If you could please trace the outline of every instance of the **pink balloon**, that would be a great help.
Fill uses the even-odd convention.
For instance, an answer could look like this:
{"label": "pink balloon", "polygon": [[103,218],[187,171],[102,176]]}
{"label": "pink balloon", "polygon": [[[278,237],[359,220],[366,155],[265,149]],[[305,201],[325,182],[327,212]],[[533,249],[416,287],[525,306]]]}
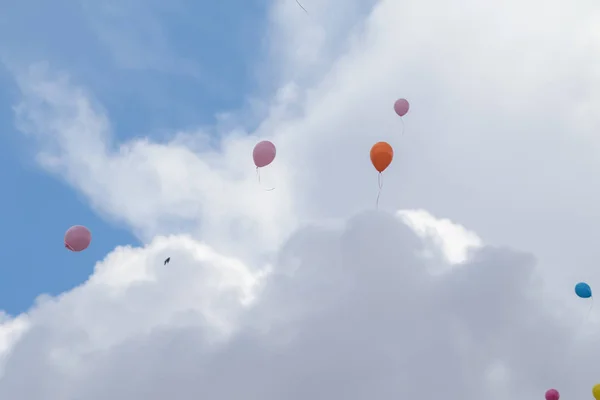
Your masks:
{"label": "pink balloon", "polygon": [[259,168],[264,167],[272,163],[275,158],[276,154],[276,147],[272,142],[268,141],[260,141],[255,147],[253,151],[253,157],[255,165]]}
{"label": "pink balloon", "polygon": [[555,389],[550,389],[546,391],[545,395],[545,399],[548,400],[559,400],[560,394],[559,396],[559,392]]}
{"label": "pink balloon", "polygon": [[407,114],[409,110],[409,102],[405,99],[400,99],[395,102],[394,107],[395,112],[401,117]]}
{"label": "pink balloon", "polygon": [[65,235],[64,240],[65,247],[71,251],[75,252],[79,252],[84,250],[90,245],[91,241],[91,233],[86,227],[77,225],[72,227],[68,229]]}

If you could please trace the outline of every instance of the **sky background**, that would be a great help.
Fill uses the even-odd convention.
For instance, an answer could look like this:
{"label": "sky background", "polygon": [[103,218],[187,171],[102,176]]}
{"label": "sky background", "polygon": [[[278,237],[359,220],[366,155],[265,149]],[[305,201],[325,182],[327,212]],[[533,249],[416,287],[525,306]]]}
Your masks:
{"label": "sky background", "polygon": [[[304,0],[308,15],[292,0],[221,2],[201,7],[193,1],[23,1],[2,7],[0,22],[2,177],[4,181],[2,239],[5,257],[0,275],[0,357],[0,398],[27,400],[143,400],[175,399],[268,400],[405,398],[463,400],[530,400],[555,386],[564,398],[589,398],[592,385],[600,382],[596,367],[600,322],[598,311],[572,293],[577,281],[599,286],[600,164],[600,11],[597,0],[506,0],[500,3],[477,0]],[[377,211],[377,176],[368,158],[370,146],[383,139],[394,147],[394,160],[383,176],[383,190]],[[94,233],[91,248],[77,255],[63,248],[63,233],[73,224],[87,225]],[[267,192],[259,186],[250,154],[259,140],[271,140],[277,145],[277,159],[260,173]],[[406,97],[412,106],[402,123],[392,110],[397,98]]]}
{"label": "sky background", "polygon": [[[266,1],[236,2],[232,0],[206,4],[191,1],[159,2],[120,1],[116,2],[62,1],[55,2],[29,1],[15,3],[3,8],[0,25],[2,56],[5,64],[0,77],[2,88],[0,102],[3,156],[2,177],[7,189],[2,197],[3,223],[0,230],[6,251],[0,282],[0,305],[12,315],[27,310],[40,293],[56,295],[83,282],[91,273],[95,261],[118,245],[139,243],[123,226],[95,214],[78,193],[40,169],[33,161],[32,142],[17,131],[12,108],[18,100],[18,91],[10,69],[45,61],[55,68],[68,70],[74,80],[83,81],[111,116],[116,140],[124,140],[139,136],[162,137],[173,131],[214,124],[216,113],[241,107],[247,95],[257,91],[255,64],[265,50],[262,40],[266,25]],[[86,253],[70,254],[61,246],[65,230],[76,223],[88,226],[93,231],[93,244]]]}

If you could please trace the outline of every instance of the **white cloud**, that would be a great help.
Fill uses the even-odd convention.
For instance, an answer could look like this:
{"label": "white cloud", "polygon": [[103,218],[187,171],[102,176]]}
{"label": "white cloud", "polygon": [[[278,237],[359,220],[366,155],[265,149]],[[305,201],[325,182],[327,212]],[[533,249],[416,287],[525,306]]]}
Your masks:
{"label": "white cloud", "polygon": [[[251,246],[275,250],[294,220],[293,199],[284,179],[285,166],[262,172],[264,179],[274,181],[278,191],[269,194],[256,189],[257,181],[250,154],[257,137],[227,137],[222,145],[227,153],[222,156],[216,149],[204,147],[199,155],[192,152],[189,148],[177,143],[167,146],[141,139],[114,147],[107,118],[98,112],[82,91],[69,85],[66,76],[48,81],[48,70],[37,65],[21,81],[27,100],[16,108],[22,129],[42,135],[52,143],[40,154],[40,160],[45,167],[59,174],[89,197],[96,208],[114,218],[124,220],[146,240],[160,233],[169,233],[181,226],[199,235],[209,231],[211,244],[225,245],[246,236],[253,238]],[[202,221],[202,227],[188,226],[190,222]],[[202,136],[200,142],[205,143]]]}
{"label": "white cloud", "polygon": [[[332,1],[304,5],[312,11],[308,19],[293,2],[277,5],[272,12],[272,57],[278,89],[260,126],[249,135],[237,126],[215,143],[207,132],[181,133],[165,144],[143,139],[118,144],[112,136],[108,114],[76,83],[40,65],[18,75],[23,101],[16,109],[19,126],[39,142],[41,164],[83,193],[100,213],[128,224],[148,245],[142,249],[118,248],[98,265],[89,282],[55,299],[44,299],[24,317],[20,339],[5,346],[4,373],[0,382],[0,397],[24,399],[199,399],[393,398],[524,399],[539,396],[549,387],[557,387],[565,397],[585,397],[600,378],[594,374],[594,350],[598,345],[598,329],[594,316],[581,325],[589,304],[573,297],[572,284],[578,280],[600,281],[595,233],[600,213],[595,177],[598,144],[600,87],[596,2],[585,0],[567,8],[560,1],[512,0],[497,4],[466,0],[454,4],[438,1],[380,1],[366,19],[360,14],[371,1]],[[377,196],[377,178],[368,161],[369,147],[378,140],[388,140],[396,149],[394,164],[385,172],[381,206],[386,210],[417,209],[393,214],[367,211]],[[275,141],[279,158],[261,173],[277,190],[265,193],[257,186],[250,150],[259,137]],[[394,99],[401,96],[412,101],[404,137],[392,109]],[[537,258],[505,248],[490,247],[491,242],[531,250]],[[424,251],[444,257],[423,258]],[[477,234],[449,221],[460,221]]]}
{"label": "white cloud", "polygon": [[28,316],[23,314],[15,318],[12,318],[3,314],[0,325],[0,365],[3,365],[10,354],[13,347],[19,340],[25,332],[29,329],[30,325]]}
{"label": "white cloud", "polygon": [[[184,400],[202,397],[228,399],[290,399],[340,397],[350,400],[377,397],[445,396],[452,399],[503,398],[523,399],[538,396],[548,387],[557,386],[565,396],[586,396],[595,380],[592,349],[599,344],[597,337],[586,337],[571,348],[578,326],[550,315],[535,283],[542,271],[535,268],[532,256],[505,249],[481,248],[462,267],[444,275],[430,275],[418,254],[424,244],[401,220],[383,212],[367,212],[348,220],[344,228],[305,227],[294,234],[278,254],[277,269],[261,278],[238,261],[222,257],[189,238],[158,238],[144,249],[121,248],[97,266],[95,274],[87,283],[57,298],[41,302],[30,314],[31,327],[11,349],[0,385],[1,397],[25,399],[159,399],[169,396]],[[127,286],[119,276],[131,269],[137,277]],[[257,295],[255,302],[241,304],[250,293]],[[166,267],[161,262],[168,253],[173,259]]]}
{"label": "white cloud", "polygon": [[427,238],[433,241],[441,251],[446,261],[451,264],[459,264],[468,260],[471,250],[482,247],[482,240],[473,232],[469,231],[462,226],[458,225],[447,219],[437,219],[425,210],[404,210],[397,213],[408,225],[412,227],[419,236],[423,238]]}

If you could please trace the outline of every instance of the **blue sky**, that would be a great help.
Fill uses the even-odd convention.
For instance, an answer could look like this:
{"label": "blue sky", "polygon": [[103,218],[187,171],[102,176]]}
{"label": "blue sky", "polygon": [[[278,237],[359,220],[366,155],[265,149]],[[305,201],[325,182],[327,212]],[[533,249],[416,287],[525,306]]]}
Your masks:
{"label": "blue sky", "polygon": [[[63,182],[39,168],[35,161],[35,144],[15,128],[13,106],[20,100],[13,73],[34,63],[47,62],[53,69],[68,73],[73,81],[85,87],[109,114],[117,141],[139,136],[155,136],[174,131],[213,123],[215,113],[241,107],[246,94],[257,91],[255,61],[264,51],[261,44],[265,26],[267,4],[265,0],[204,2],[182,0],[169,2],[128,0],[100,2],[72,0],[24,0],[4,9],[0,18],[0,55],[4,64],[0,74],[0,120],[2,153],[0,169],[4,190],[0,200],[2,215],[0,238],[4,248],[0,284],[0,307],[12,314],[26,310],[40,293],[57,294],[77,285],[87,278],[96,262],[118,245],[137,244],[136,239],[124,228],[104,220],[93,212],[83,197]],[[64,231],[73,224],[84,224],[93,231],[93,244],[85,253],[71,254],[62,245]]]}

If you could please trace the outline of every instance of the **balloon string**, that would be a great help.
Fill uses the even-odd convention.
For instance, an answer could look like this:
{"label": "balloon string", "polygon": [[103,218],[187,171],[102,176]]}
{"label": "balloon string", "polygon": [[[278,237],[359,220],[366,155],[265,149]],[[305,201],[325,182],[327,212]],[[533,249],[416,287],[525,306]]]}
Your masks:
{"label": "balloon string", "polygon": [[594,302],[593,295],[591,298],[591,304],[586,317],[586,321],[588,320],[590,315],[593,308]]}
{"label": "balloon string", "polygon": [[[260,186],[262,186],[260,174],[259,168],[257,166],[256,169],[257,179]],[[266,191],[271,191],[275,189],[274,187],[272,188],[262,188]]]}
{"label": "balloon string", "polygon": [[299,1],[300,0],[296,0],[296,2],[305,12],[306,13],[308,14],[307,10],[305,9]]}
{"label": "balloon string", "polygon": [[573,365],[574,361],[574,354],[576,350],[576,341],[579,336],[582,332],[585,325],[588,320],[592,310],[594,304],[593,297],[591,297],[591,303],[585,318],[582,321],[578,329],[574,331],[573,341],[572,341],[568,355],[569,358],[566,364],[566,370],[572,370]]}
{"label": "balloon string", "polygon": [[402,126],[401,136],[402,135],[403,135],[405,131],[405,124],[402,117],[400,119]]}
{"label": "balloon string", "polygon": [[593,299],[593,297],[591,297],[591,303],[585,318],[582,321],[577,331],[576,332],[576,336],[578,336],[580,334],[589,318],[590,315],[594,304]]}
{"label": "balloon string", "polygon": [[581,331],[585,325],[588,320],[592,310],[593,306],[593,297],[591,297],[591,303],[585,318],[583,320],[579,330]]}
{"label": "balloon string", "polygon": [[379,172],[378,177],[378,188],[379,188],[377,197],[376,202],[376,206],[378,210],[379,207],[379,203],[381,192],[383,187],[382,176],[381,172]]}

